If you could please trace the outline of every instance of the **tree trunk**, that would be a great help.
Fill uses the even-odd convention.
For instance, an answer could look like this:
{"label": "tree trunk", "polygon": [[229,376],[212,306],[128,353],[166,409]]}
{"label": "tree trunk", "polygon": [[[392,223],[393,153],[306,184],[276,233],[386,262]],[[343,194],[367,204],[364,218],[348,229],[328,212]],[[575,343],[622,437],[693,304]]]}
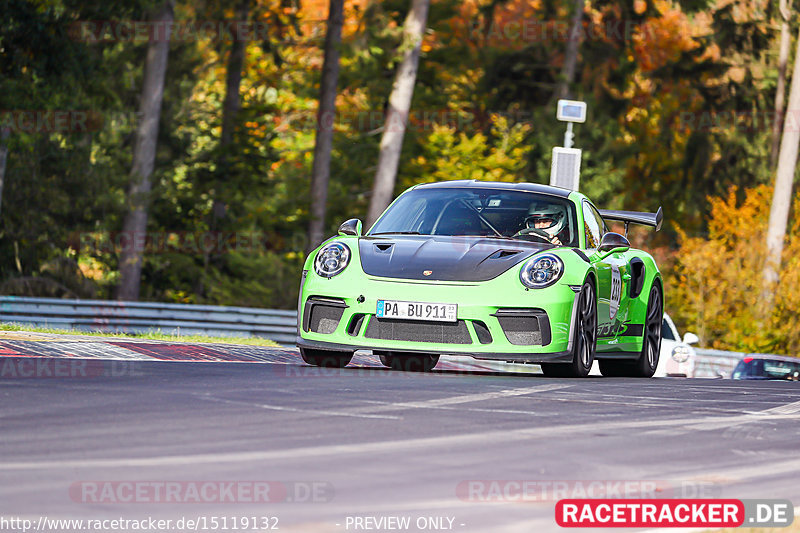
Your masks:
{"label": "tree trunk", "polygon": [[574,81],[581,33],[580,29],[584,12],[584,0],[575,0],[574,11],[570,26],[564,63],[562,69],[561,77],[556,90],[556,99],[565,99],[569,97],[570,93],[570,86]]}
{"label": "tree trunk", "polygon": [[307,252],[311,251],[323,241],[330,171],[333,132],[335,119],[335,103],[340,65],[340,48],[343,20],[343,8],[344,0],[330,0],[324,55],[324,61],[320,86],[320,92],[311,183],[311,195],[310,218],[308,233]]}
{"label": "tree trunk", "polygon": [[[220,145],[225,146],[231,145],[236,116],[241,108],[240,89],[247,41],[242,38],[234,38],[229,55],[226,77],[226,92],[223,106],[222,127]],[[250,0],[242,0],[237,9],[237,22],[245,22],[248,18]]]}
{"label": "tree trunk", "polygon": [[366,227],[371,227],[390,202],[393,195],[400,155],[414,89],[423,36],[425,31],[430,0],[412,0],[411,8],[404,23],[403,42],[401,48],[403,56],[395,77],[387,111],[380,147],[379,159],[367,219]]}
{"label": "tree trunk", "polygon": [[767,247],[767,254],[763,275],[765,284],[764,299],[766,304],[765,309],[769,310],[773,303],[775,284],[779,278],[780,265],[792,196],[792,189],[800,141],[800,123],[798,123],[800,108],[800,38],[798,38],[794,61],[793,71],[786,119],[784,123],[774,190],[766,239]]}
{"label": "tree trunk", "polygon": [[120,284],[117,299],[135,301],[139,296],[141,270],[151,189],[150,179],[153,172],[169,47],[171,25],[173,21],[173,0],[167,0],[159,9],[152,18],[158,28],[157,35],[148,45],[140,105],[140,113],[141,121],[137,128],[134,147],[128,194],[128,212],[125,217],[123,227],[122,251],[120,257]]}
{"label": "tree trunk", "polygon": [[[241,108],[241,98],[240,91],[247,41],[243,38],[234,38],[229,55],[226,76],[226,91],[223,103],[221,133],[219,146],[221,150],[219,165],[221,180],[216,182],[212,207],[210,225],[211,230],[217,230],[219,221],[224,218],[226,209],[224,201],[221,197],[223,182],[229,176],[228,167],[229,163],[227,149],[232,144],[237,116]],[[250,0],[242,0],[239,4],[236,11],[236,22],[244,22],[248,19],[250,4]],[[207,251],[204,263],[208,263]]]}
{"label": "tree trunk", "polygon": [[777,161],[781,139],[780,135],[783,122],[784,110],[786,75],[786,70],[790,49],[790,30],[791,0],[780,0],[780,5],[779,12],[782,19],[778,67],[778,75],[775,99],[775,111],[772,135],[772,144],[770,162],[771,168],[775,167]]}
{"label": "tree trunk", "polygon": [[[231,177],[230,167],[229,148],[233,143],[233,137],[236,125],[236,120],[241,107],[241,84],[247,44],[247,40],[236,33],[232,42],[226,70],[226,83],[225,96],[223,102],[221,132],[219,146],[219,156],[216,174],[217,178],[212,183],[213,191],[212,195],[213,199],[208,222],[210,231],[218,231],[228,209],[225,201],[226,183]],[[236,10],[235,23],[245,23],[249,18],[250,0],[241,0]],[[207,273],[210,263],[211,251],[204,249],[203,254],[204,269]],[[198,292],[203,293],[203,288],[199,287]]]}
{"label": "tree trunk", "polygon": [[7,142],[10,132],[9,128],[4,127],[0,129],[0,215],[2,212],[2,197],[7,163],[8,147]]}

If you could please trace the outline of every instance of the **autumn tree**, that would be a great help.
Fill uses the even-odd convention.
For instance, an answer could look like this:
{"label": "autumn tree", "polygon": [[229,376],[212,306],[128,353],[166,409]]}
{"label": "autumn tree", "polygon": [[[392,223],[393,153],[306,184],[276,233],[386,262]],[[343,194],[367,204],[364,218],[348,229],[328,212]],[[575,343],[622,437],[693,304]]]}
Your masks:
{"label": "autumn tree", "polygon": [[781,20],[781,25],[779,49],[777,75],[777,81],[774,106],[775,114],[773,121],[772,140],[770,159],[771,167],[774,168],[777,163],[781,139],[781,132],[783,124],[785,99],[786,71],[789,57],[791,40],[790,20],[791,16],[792,0],[780,0],[778,13]]}
{"label": "autumn tree", "polygon": [[564,99],[569,97],[569,90],[570,86],[574,81],[578,58],[578,53],[581,41],[580,36],[582,28],[582,20],[584,13],[584,0],[575,0],[574,8],[571,21],[569,34],[567,37],[567,42],[561,76],[557,87],[556,94],[556,99]]}
{"label": "autumn tree", "polygon": [[311,251],[322,242],[324,235],[325,214],[327,205],[331,155],[336,106],[337,87],[339,74],[339,58],[342,32],[344,0],[330,0],[324,49],[324,59],[320,84],[319,103],[317,112],[315,145],[311,181],[311,203],[307,250]]}
{"label": "autumn tree", "polygon": [[423,37],[426,27],[430,0],[412,0],[411,7],[405,20],[401,49],[402,57],[397,70],[388,103],[381,141],[378,161],[367,218],[366,226],[371,227],[390,202],[393,195],[397,172],[405,131],[414,90]]}
{"label": "autumn tree", "polygon": [[[220,166],[223,174],[222,179],[224,183],[229,169],[229,149],[233,141],[233,136],[236,124],[236,119],[241,107],[241,98],[240,93],[247,42],[245,37],[236,33],[233,38],[228,56],[226,74],[225,93],[222,110],[222,122],[219,146],[221,155]],[[224,216],[225,204],[217,195],[213,201],[210,227],[217,230],[217,221]],[[247,23],[250,6],[250,0],[240,0],[236,9],[236,21],[240,23]]]}
{"label": "autumn tree", "polygon": [[123,234],[128,239],[120,254],[120,282],[117,299],[135,301],[139,297],[144,239],[147,227],[148,211],[152,186],[150,179],[154,168],[156,150],[170,40],[171,24],[174,18],[172,0],[167,0],[153,15],[151,19],[157,29],[157,34],[148,45],[141,96],[140,107],[141,120],[136,133],[128,194],[128,212],[123,223]]}
{"label": "autumn tree", "polygon": [[[785,120],[783,130],[776,174],[774,190],[766,236],[768,252],[763,268],[764,288],[764,301],[769,308],[773,301],[773,293],[775,284],[778,280],[781,267],[781,260],[791,204],[791,196],[798,155],[798,148],[800,144],[800,128],[794,120]],[[793,73],[788,105],[788,110],[793,113],[800,109],[800,39],[799,37],[795,54]]]}
{"label": "autumn tree", "polygon": [[[673,319],[697,332],[706,347],[748,352],[795,354],[800,350],[800,330],[796,327],[800,306],[800,219],[787,226],[786,243],[783,255],[784,273],[777,282],[774,306],[764,313],[760,300],[762,280],[751,273],[760,271],[768,250],[762,238],[768,224],[763,214],[769,207],[773,193],[771,186],[762,185],[745,190],[732,188],[722,196],[709,198],[710,212],[707,235],[692,236],[680,231],[680,247],[675,256],[677,264],[664,280],[671,290],[667,292],[667,302]],[[800,209],[800,197],[796,195],[789,200],[795,210]]]}

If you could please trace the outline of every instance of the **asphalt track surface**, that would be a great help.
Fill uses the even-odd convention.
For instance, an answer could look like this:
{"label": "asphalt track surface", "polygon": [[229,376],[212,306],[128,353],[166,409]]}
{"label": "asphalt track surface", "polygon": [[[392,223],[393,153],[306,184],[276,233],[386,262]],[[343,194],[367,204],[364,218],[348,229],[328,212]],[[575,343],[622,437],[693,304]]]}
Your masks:
{"label": "asphalt track surface", "polygon": [[[800,505],[800,383],[672,379],[551,379],[537,373],[493,372],[468,359],[446,364],[430,374],[401,373],[382,368],[370,355],[357,356],[350,367],[338,371],[305,366],[294,349],[219,346],[173,346],[161,343],[112,342],[25,335],[0,339],[0,518],[99,519],[277,517],[280,531],[433,531],[437,525],[452,531],[555,531],[554,500],[588,491],[594,496],[640,496],[656,487],[654,497],[787,498]],[[191,487],[222,487],[229,482],[269,484],[269,492],[250,502],[246,493],[232,502],[191,494]],[[160,482],[180,487],[170,501],[152,492]],[[367,517],[410,519],[408,529],[400,523],[366,521]],[[122,482],[144,490],[127,502]]]}

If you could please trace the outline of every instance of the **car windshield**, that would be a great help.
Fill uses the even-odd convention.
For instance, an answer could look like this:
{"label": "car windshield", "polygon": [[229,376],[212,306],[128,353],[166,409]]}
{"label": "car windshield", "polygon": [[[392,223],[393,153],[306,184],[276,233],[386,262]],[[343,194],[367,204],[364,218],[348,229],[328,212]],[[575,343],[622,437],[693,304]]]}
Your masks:
{"label": "car windshield", "polygon": [[516,238],[538,242],[551,242],[568,246],[577,246],[578,240],[574,206],[568,200],[554,196],[529,192],[486,189],[442,188],[423,188],[409,191],[397,199],[370,231],[368,235],[391,234],[407,234],[461,236],[481,236],[505,238]]}
{"label": "car windshield", "polygon": [[762,359],[746,359],[739,362],[733,373],[733,379],[740,379],[745,377],[778,380],[787,380],[797,379],[800,372],[800,362],[793,362],[780,360]]}

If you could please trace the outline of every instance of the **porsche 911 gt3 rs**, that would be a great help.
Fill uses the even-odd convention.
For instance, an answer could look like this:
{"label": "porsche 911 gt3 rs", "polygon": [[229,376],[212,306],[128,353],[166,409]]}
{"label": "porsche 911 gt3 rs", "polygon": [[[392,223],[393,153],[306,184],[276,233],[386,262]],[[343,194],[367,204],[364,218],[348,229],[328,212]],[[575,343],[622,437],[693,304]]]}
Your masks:
{"label": "porsche 911 gt3 rs", "polygon": [[540,364],[546,376],[586,377],[596,357],[603,375],[651,377],[658,366],[664,301],[662,277],[653,258],[644,251],[633,249],[625,236],[609,231],[605,220],[632,223],[660,228],[663,214],[600,210],[581,192],[536,184],[469,181],[451,181],[413,186],[398,197],[365,235],[360,221],[354,218],[342,224],[338,233],[310,254],[303,268],[298,311],[298,344],[303,360],[311,365],[341,367],[349,364],[355,350],[372,350],[385,366],[403,370],[430,371],[443,355],[466,355],[481,359]]}

